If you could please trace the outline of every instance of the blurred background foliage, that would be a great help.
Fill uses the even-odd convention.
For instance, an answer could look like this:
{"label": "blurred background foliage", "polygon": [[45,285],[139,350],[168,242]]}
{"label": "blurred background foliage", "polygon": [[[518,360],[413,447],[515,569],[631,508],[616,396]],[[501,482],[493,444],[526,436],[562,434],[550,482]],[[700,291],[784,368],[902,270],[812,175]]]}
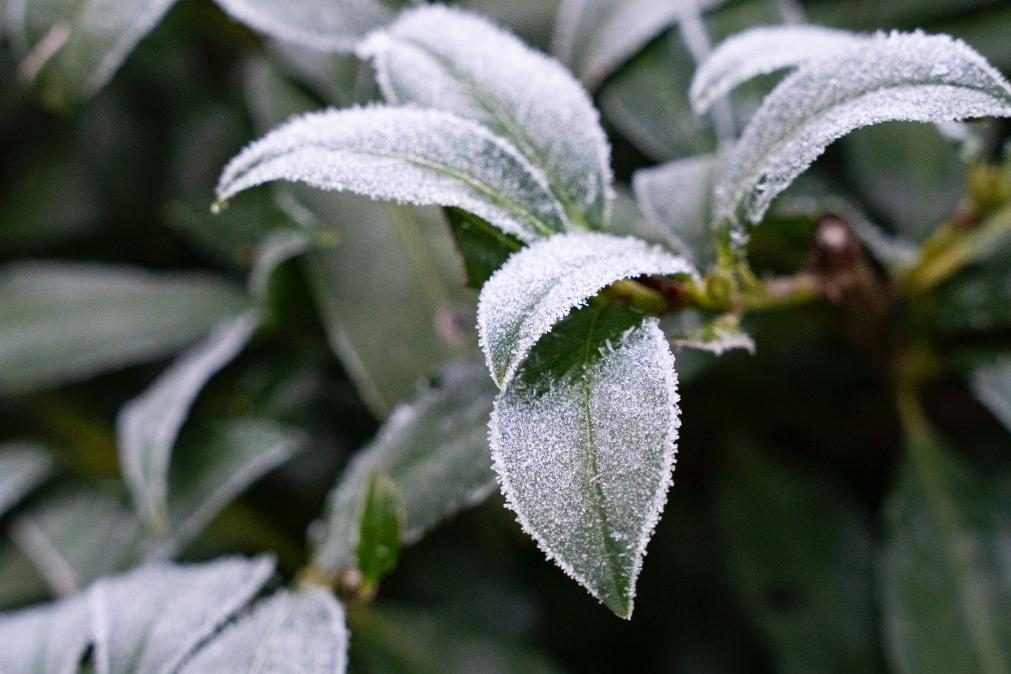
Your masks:
{"label": "blurred background foliage", "polygon": [[[79,584],[132,563],[135,521],[119,479],[115,415],[165,368],[171,355],[205,335],[219,321],[256,303],[265,316],[250,345],[207,384],[181,434],[174,484],[187,485],[187,466],[235,440],[236,425],[252,417],[304,433],[306,447],[219,510],[201,534],[181,544],[183,559],[204,559],[226,551],[274,551],[288,576],[307,563],[306,531],[350,457],[369,441],[387,414],[443,361],[472,351],[475,291],[463,285],[462,267],[442,213],[293,188],[257,191],[217,217],[208,212],[220,168],[247,142],[296,111],[375,99],[370,71],[351,58],[330,56],[261,38],[227,17],[209,0],[180,0],[101,91],[87,101],[73,100],[58,86],[23,87],[10,43],[0,50],[0,410],[0,439],[10,456],[30,437],[51,457],[34,482],[43,482],[0,520],[0,609],[46,599],[64,589],[38,545],[54,545]],[[637,613],[629,623],[618,621],[542,557],[495,495],[406,549],[371,603],[349,604],[352,668],[362,672],[528,671],[831,672],[878,671],[906,656],[884,647],[879,596],[898,602],[918,584],[882,590],[882,555],[914,575],[928,572],[944,536],[917,520],[919,493],[901,467],[904,442],[892,398],[894,335],[935,345],[926,408],[971,495],[985,503],[970,539],[1001,557],[1007,586],[1011,471],[1009,433],[997,419],[1011,383],[999,377],[985,406],[965,383],[974,368],[1011,348],[1011,241],[1002,241],[985,259],[949,283],[925,306],[877,321],[830,302],[749,317],[746,327],[759,346],[755,355],[679,353],[683,422],[675,482],[639,583]],[[858,204],[891,235],[919,242],[994,176],[968,170],[955,144],[929,126],[890,124],[855,133],[828,153],[755,232],[751,251],[756,270],[788,273],[810,264],[821,193]],[[593,92],[611,139],[619,182],[653,163],[714,150],[714,131],[686,103],[694,59],[675,26],[618,65]],[[1001,0],[818,0],[802,5],[811,22],[856,29],[917,28],[961,36],[1006,73],[1011,69],[1011,6]],[[498,20],[537,47],[548,50],[557,3],[543,0],[461,2]],[[755,24],[781,22],[792,3],[734,0],[705,15],[713,41]],[[738,129],[773,82],[768,79],[734,94]],[[1009,130],[1006,122],[989,124],[981,143],[996,161]],[[946,597],[926,596],[908,610],[937,613]],[[929,664],[905,671],[963,671]],[[940,624],[937,639],[958,639]]]}

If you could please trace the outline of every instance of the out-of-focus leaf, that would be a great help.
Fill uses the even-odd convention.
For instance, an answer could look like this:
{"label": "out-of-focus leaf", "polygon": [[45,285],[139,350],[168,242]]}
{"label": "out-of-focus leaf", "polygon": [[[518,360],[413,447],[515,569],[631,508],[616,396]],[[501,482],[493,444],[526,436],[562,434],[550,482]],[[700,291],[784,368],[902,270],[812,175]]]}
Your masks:
{"label": "out-of-focus leaf", "polygon": [[5,535],[0,537],[0,609],[6,609],[44,600],[50,597],[50,590],[46,582],[29,559]]}
{"label": "out-of-focus leaf", "polygon": [[794,471],[749,448],[736,448],[731,457],[731,466],[720,489],[719,512],[731,578],[756,629],[768,640],[778,672],[868,672],[876,670],[877,649],[875,635],[871,537],[866,516],[851,496],[825,480]]}
{"label": "out-of-focus leaf", "polygon": [[894,0],[884,3],[873,0],[849,0],[843,4],[833,0],[816,0],[804,4],[813,23],[837,26],[872,29],[925,24],[929,21],[966,13],[974,9],[996,4],[991,0]]}
{"label": "out-of-focus leaf", "polygon": [[176,671],[192,652],[250,600],[273,573],[274,562],[266,557],[250,558],[228,557],[197,565],[150,564],[120,576],[102,579],[88,592],[94,639],[94,665],[97,674],[162,674]]}
{"label": "out-of-focus leaf", "polygon": [[937,325],[945,330],[965,331],[963,330],[982,331],[1004,328],[1011,325],[1011,302],[1006,301],[1011,294],[1011,270],[988,268],[971,271],[940,291],[937,301]]}
{"label": "out-of-focus leaf", "polygon": [[552,29],[560,0],[511,0],[505,3],[498,0],[459,0],[459,4],[469,10],[490,18],[496,22],[506,26],[527,43],[543,51],[548,51]]}
{"label": "out-of-focus leaf", "polygon": [[403,507],[404,525],[401,531],[402,542],[410,544],[441,521],[465,507],[478,503],[495,489],[488,450],[486,429],[495,389],[482,364],[475,359],[450,363],[442,371],[437,385],[423,390],[411,401],[398,406],[389,417],[374,441],[354,458],[330,496],[325,520],[316,525],[312,532],[315,565],[327,575],[355,568],[364,501],[371,474],[380,470],[396,489]]}
{"label": "out-of-focus leaf", "polygon": [[242,311],[247,301],[243,293],[213,277],[195,274],[150,273],[136,269],[72,263],[17,263],[0,270],[0,363],[0,390],[19,392],[42,388],[85,378],[99,372],[165,356],[198,339],[226,316]]}
{"label": "out-of-focus leaf", "polygon": [[164,530],[167,524],[168,473],[175,441],[193,403],[209,379],[238,355],[248,342],[259,321],[259,312],[249,311],[223,322],[204,340],[180,356],[144,393],[128,402],[121,410],[117,419],[117,434],[121,469],[139,515],[143,521],[156,530]]}
{"label": "out-of-focus leaf", "polygon": [[[347,107],[379,99],[379,92],[373,76],[371,66],[354,55],[319,51],[289,42],[273,41],[268,44],[268,51],[284,72],[305,85],[325,101],[337,107]],[[253,67],[260,68],[254,60]]]}
{"label": "out-of-focus leaf", "polygon": [[1000,421],[1011,431],[1011,358],[1005,357],[997,361],[974,371],[971,380],[973,390],[980,401],[984,403],[993,414]]}
{"label": "out-of-focus leaf", "polygon": [[47,478],[53,466],[51,455],[47,447],[38,443],[25,441],[13,441],[0,444],[0,518],[23,497]]}
{"label": "out-of-focus leaf", "polygon": [[346,670],[349,635],[344,624],[344,610],[330,592],[322,588],[296,592],[280,591],[256,605],[250,613],[226,628],[194,656],[181,670],[181,674],[242,674],[256,672],[260,674],[341,674]]}
{"label": "out-of-focus leaf", "polygon": [[0,672],[15,674],[19,673],[56,674],[76,674],[79,670],[79,664],[91,639],[91,630],[87,603],[84,595],[78,595],[59,602],[0,615]]}
{"label": "out-of-focus leaf", "polygon": [[176,0],[9,0],[4,8],[5,16],[2,25],[8,40],[20,58],[19,73],[22,79],[34,82],[45,99],[54,105],[65,106],[92,95],[110,79],[138,42],[156,25]]}
{"label": "out-of-focus leaf", "polygon": [[930,437],[910,439],[900,477],[887,506],[887,540],[881,560],[880,577],[881,601],[884,612],[886,652],[895,671],[904,674],[924,672],[982,672],[994,674],[1011,670],[1011,583],[1011,560],[1005,543],[1011,538],[1011,481],[1001,474],[980,478],[951,450]]}
{"label": "out-of-focus leaf", "polygon": [[381,579],[395,568],[401,545],[401,531],[404,519],[403,507],[396,485],[382,471],[376,470],[370,475],[365,492],[359,526],[359,536],[356,552],[357,567],[361,574],[365,587],[374,587]]}

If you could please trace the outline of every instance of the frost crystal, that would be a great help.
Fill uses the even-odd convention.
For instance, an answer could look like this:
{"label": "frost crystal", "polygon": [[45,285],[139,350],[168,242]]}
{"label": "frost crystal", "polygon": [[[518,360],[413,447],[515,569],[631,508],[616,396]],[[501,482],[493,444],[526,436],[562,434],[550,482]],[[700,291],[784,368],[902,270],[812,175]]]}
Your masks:
{"label": "frost crystal", "polygon": [[978,117],[1011,115],[1011,88],[999,73],[967,45],[948,36],[893,32],[870,37],[862,48],[847,51],[808,64],[781,82],[762,104],[726,160],[724,173],[715,191],[715,211],[718,223],[737,223],[742,216],[754,223],[761,219],[772,200],[814,161],[830,143],[857,128],[887,121],[940,122]]}
{"label": "frost crystal", "polygon": [[636,582],[647,543],[665,502],[675,458],[679,413],[674,357],[655,319],[647,319],[642,325],[627,332],[621,341],[591,364],[552,384],[546,393],[524,387],[518,377],[497,399],[490,429],[493,462],[509,507],[515,511],[522,527],[561,568],[619,616],[631,616]]}
{"label": "frost crystal", "polygon": [[364,34],[394,19],[394,10],[379,0],[288,0],[281,2],[274,0],[215,0],[219,6],[236,19],[269,36],[322,51],[351,51]]}
{"label": "frost crystal", "polygon": [[539,339],[550,332],[556,323],[608,285],[620,280],[642,275],[696,275],[693,267],[684,259],[635,238],[592,233],[573,233],[553,237],[536,243],[512,256],[483,287],[478,310],[478,326],[481,345],[493,377],[500,388],[507,386]]}
{"label": "frost crystal", "polygon": [[651,223],[676,240],[678,249],[682,251],[698,266],[705,267],[715,261],[715,237],[711,223],[712,192],[720,167],[718,159],[711,155],[701,155],[670,162],[651,168],[638,171],[633,175],[633,187],[637,202],[643,214]]}
{"label": "frost crystal", "polygon": [[434,6],[409,11],[387,30],[373,35],[358,51],[375,62],[377,79],[388,102],[447,111],[479,122],[498,135],[509,140],[529,162],[543,170],[558,201],[566,205],[570,214],[586,213],[593,224],[603,224],[612,179],[610,171],[610,149],[589,96],[567,71],[554,60],[532,50],[512,36],[479,17],[453,9]]}
{"label": "frost crystal", "polygon": [[321,189],[348,191],[374,198],[420,205],[455,206],[471,212],[525,241],[564,230],[570,225],[561,205],[552,195],[544,174],[528,162],[513,146],[475,122],[445,112],[404,107],[368,107],[306,114],[286,123],[246,148],[226,166],[217,189],[219,202],[258,184],[279,180],[302,182]]}
{"label": "frost crystal", "polygon": [[96,674],[169,674],[175,671],[187,656],[257,592],[273,571],[273,562],[266,558],[251,559],[223,558],[207,564],[187,566],[156,564],[140,568],[125,575],[101,580],[89,592],[95,643],[94,659]]}
{"label": "frost crystal", "polygon": [[245,674],[251,672],[267,674],[340,674],[346,671],[348,638],[343,609],[330,592],[322,588],[293,593],[282,590],[262,602],[247,616],[227,628],[200,652],[182,669],[181,674]]}
{"label": "frost crystal", "polygon": [[794,25],[786,26],[755,27],[737,34],[724,41],[701,63],[694,76],[689,93],[692,106],[696,114],[703,114],[719,99],[741,84],[755,77],[823,58],[863,45],[868,41],[868,36],[817,26]]}
{"label": "frost crystal", "polygon": [[9,442],[0,445],[0,517],[4,513],[47,477],[52,467],[52,460],[48,451],[44,446],[29,442]]}
{"label": "frost crystal", "polygon": [[258,312],[250,311],[223,323],[204,341],[188,350],[140,396],[130,401],[121,411],[117,420],[117,437],[123,474],[140,515],[150,523],[164,525],[169,464],[173,446],[179,431],[191,406],[202,388],[215,373],[236,357],[248,341],[259,320]]}
{"label": "frost crystal", "polygon": [[53,604],[0,615],[0,672],[11,674],[34,672],[45,674],[76,674],[79,670],[79,663],[90,640],[87,606],[83,594]]}

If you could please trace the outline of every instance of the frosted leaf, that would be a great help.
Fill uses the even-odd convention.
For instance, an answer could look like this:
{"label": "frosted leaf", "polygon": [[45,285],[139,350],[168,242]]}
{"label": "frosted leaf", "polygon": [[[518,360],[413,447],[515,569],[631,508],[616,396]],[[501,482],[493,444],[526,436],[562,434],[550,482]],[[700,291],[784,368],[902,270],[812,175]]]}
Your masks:
{"label": "frosted leaf", "polygon": [[755,353],[755,343],[751,336],[744,332],[739,325],[739,317],[732,315],[721,316],[707,322],[699,321],[697,315],[681,311],[684,316],[676,333],[666,330],[672,345],[683,348],[690,348],[708,352],[718,356],[733,350],[743,350],[751,354]]}
{"label": "frosted leaf", "polygon": [[867,36],[840,30],[809,25],[755,27],[736,34],[724,41],[698,66],[688,94],[696,114],[703,114],[719,99],[741,84],[751,79],[859,47],[867,42]]}
{"label": "frosted leaf", "polygon": [[243,310],[249,302],[241,291],[210,276],[193,274],[155,274],[131,268],[73,263],[19,263],[4,267],[0,272],[0,390],[28,391],[82,379],[98,372],[169,355],[204,336],[220,320]]}
{"label": "frosted leaf", "polygon": [[48,449],[41,444],[25,441],[11,441],[0,445],[0,517],[33,489],[48,477],[53,465]]}
{"label": "frosted leaf", "polygon": [[0,7],[4,14],[0,24],[21,60],[19,70],[23,80],[40,81],[44,95],[53,102],[64,105],[92,95],[110,79],[140,39],[153,29],[176,0],[80,0],[73,2],[58,0],[10,0]]}
{"label": "frosted leaf", "polygon": [[979,368],[973,373],[971,383],[975,395],[1007,429],[1011,432],[1011,358],[1006,357],[992,364]]}
{"label": "frosted leaf", "polygon": [[180,674],[244,674],[255,672],[262,674],[341,674],[346,670],[348,638],[343,609],[329,591],[317,588],[299,592],[279,591],[254,607],[250,613],[226,628],[183,667]]}
{"label": "frosted leaf", "polygon": [[203,341],[180,356],[144,393],[128,402],[121,410],[117,419],[117,436],[121,468],[139,514],[143,520],[156,529],[165,529],[169,465],[174,444],[191,406],[209,379],[238,355],[248,341],[259,322],[259,312],[250,311],[222,323]]}
{"label": "frosted leaf", "polygon": [[494,466],[509,507],[514,510],[523,529],[531,535],[549,558],[619,616],[628,618],[632,612],[636,581],[649,538],[660,515],[671,482],[679,420],[677,381],[672,353],[655,319],[650,318],[612,341],[596,342],[596,319],[590,321],[581,364],[560,379],[548,374],[548,382],[530,382],[518,376],[497,398],[489,432]]}
{"label": "frosted leaf", "polygon": [[753,223],[760,220],[773,199],[813,162],[830,143],[857,128],[887,121],[939,122],[978,117],[1011,115],[1011,85],[973,49],[949,36],[893,32],[870,37],[863,47],[812,62],[786,78],[765,100],[725,161],[725,171],[715,191],[715,212],[718,223],[737,222],[742,216]]}
{"label": "frosted leaf", "polygon": [[325,521],[315,524],[312,532],[315,564],[328,573],[356,567],[355,556],[363,497],[371,474],[378,469],[389,478],[399,493],[405,516],[401,537],[405,543],[412,543],[440,521],[466,507],[480,502],[494,491],[494,480],[488,455],[487,426],[495,390],[482,364],[475,359],[450,363],[441,370],[438,386],[424,389],[412,400],[395,408],[372,443],[355,456],[329,497]]}
{"label": "frosted leaf", "polygon": [[322,51],[351,51],[364,35],[392,20],[395,15],[393,3],[380,0],[286,0],[282,3],[275,0],[215,0],[222,9],[234,18],[261,33],[296,44]]}
{"label": "frosted leaf", "polygon": [[633,175],[633,187],[638,204],[644,216],[657,227],[672,236],[679,243],[676,247],[700,267],[707,267],[715,261],[716,255],[715,245],[716,235],[711,225],[712,192],[720,167],[718,159],[711,155],[701,155],[685,159],[672,161],[652,168],[640,170]]}
{"label": "frosted leaf", "polygon": [[583,305],[605,287],[617,281],[643,275],[696,275],[693,267],[684,259],[637,239],[596,233],[573,233],[551,237],[516,253],[483,285],[478,310],[479,336],[489,369],[500,388],[507,386],[537,342],[571,311]]}
{"label": "frosted leaf", "polygon": [[563,230],[569,225],[560,205],[552,195],[544,176],[511,145],[477,123],[440,111],[378,106],[307,114],[289,121],[246,148],[226,166],[216,191],[221,202],[250,187],[276,180],[302,182],[321,189],[348,191],[370,197],[420,205],[455,206],[469,211],[526,241]]}
{"label": "frosted leaf", "polygon": [[152,564],[120,576],[101,580],[90,589],[89,596],[95,644],[94,662],[96,674],[169,674],[175,671],[194,649],[248,602],[273,572],[273,561],[267,558],[248,559],[233,557],[198,565]]}
{"label": "frosted leaf", "polygon": [[709,10],[723,4],[724,0],[564,0],[559,7],[552,47],[553,53],[573,70],[588,87],[594,88],[621,64],[632,56],[658,35],[676,23],[685,13]]}
{"label": "frosted leaf", "polygon": [[90,641],[89,618],[85,596],[78,595],[56,603],[0,614],[0,672],[7,674],[35,673],[40,674],[78,674],[80,661]]}
{"label": "frosted leaf", "polygon": [[529,162],[543,171],[554,195],[574,220],[587,218],[592,225],[603,225],[611,186],[610,149],[589,95],[558,62],[526,47],[522,42],[479,16],[434,5],[407,12],[388,29],[372,36],[358,51],[374,60],[378,82],[388,102],[444,110],[477,121],[513,144]]}

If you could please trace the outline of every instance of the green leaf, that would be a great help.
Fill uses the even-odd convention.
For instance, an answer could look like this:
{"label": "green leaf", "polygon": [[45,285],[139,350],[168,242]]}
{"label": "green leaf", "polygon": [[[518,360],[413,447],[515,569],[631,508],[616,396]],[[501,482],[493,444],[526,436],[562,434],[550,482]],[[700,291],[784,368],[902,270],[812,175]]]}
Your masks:
{"label": "green leaf", "polygon": [[211,276],[194,274],[154,273],[128,268],[72,263],[17,263],[0,269],[0,362],[6,364],[0,373],[0,390],[14,393],[35,390],[81,379],[108,370],[169,355],[204,335],[219,321],[244,309],[247,301],[241,292]]}
{"label": "green leaf", "polygon": [[778,672],[868,672],[876,670],[877,648],[875,634],[871,537],[867,517],[853,497],[827,480],[792,469],[749,447],[734,448],[730,466],[719,492],[719,516],[731,579],[754,625],[770,646]]}
{"label": "green leaf", "polygon": [[511,254],[521,249],[524,245],[519,240],[498,230],[482,219],[459,209],[451,208],[444,210],[451,228],[457,248],[463,259],[468,287],[479,290],[498,268],[502,266]]}
{"label": "green leaf", "polygon": [[48,448],[38,443],[26,441],[13,441],[0,444],[0,518],[26,495],[45,480],[49,475],[53,467],[52,459]]}
{"label": "green leaf", "polygon": [[480,363],[473,359],[449,363],[442,371],[437,385],[424,389],[412,401],[397,406],[372,443],[357,454],[330,495],[325,520],[313,529],[314,563],[324,573],[332,575],[348,570],[356,570],[358,545],[361,540],[362,510],[372,473],[380,471],[389,479],[399,496],[403,509],[402,542],[410,544],[444,519],[464,508],[480,502],[495,489],[488,452],[486,429],[495,389]]}
{"label": "green leaf", "polygon": [[1011,358],[1005,357],[998,361],[978,369],[971,375],[972,388],[978,398],[1010,432],[1011,430]]}
{"label": "green leaf", "polygon": [[1006,475],[977,476],[955,453],[931,437],[910,438],[901,475],[887,506],[887,538],[881,559],[880,582],[887,652],[894,670],[902,674],[927,671],[1001,673],[1011,670],[1011,586],[1006,582],[1011,572],[1011,560],[1004,545],[1011,534],[1011,513],[1007,506],[1011,497],[1011,484]]}
{"label": "green leaf", "polygon": [[359,524],[359,538],[356,550],[357,567],[361,574],[366,592],[370,588],[374,588],[381,579],[395,568],[401,545],[401,531],[404,519],[403,505],[395,483],[380,470],[375,470],[370,476],[363,496],[364,502],[361,509],[362,514]]}
{"label": "green leaf", "polygon": [[91,639],[90,618],[85,594],[77,596],[59,602],[0,615],[0,643],[4,644],[0,652],[0,671],[7,673],[73,674],[79,671],[79,664]]}
{"label": "green leaf", "polygon": [[519,523],[552,561],[620,617],[631,617],[637,579],[649,538],[660,516],[671,481],[679,422],[677,380],[672,353],[655,319],[643,319],[625,306],[613,305],[592,306],[574,314],[537,347],[525,366],[497,398],[489,434],[495,470],[509,507],[516,512]]}

